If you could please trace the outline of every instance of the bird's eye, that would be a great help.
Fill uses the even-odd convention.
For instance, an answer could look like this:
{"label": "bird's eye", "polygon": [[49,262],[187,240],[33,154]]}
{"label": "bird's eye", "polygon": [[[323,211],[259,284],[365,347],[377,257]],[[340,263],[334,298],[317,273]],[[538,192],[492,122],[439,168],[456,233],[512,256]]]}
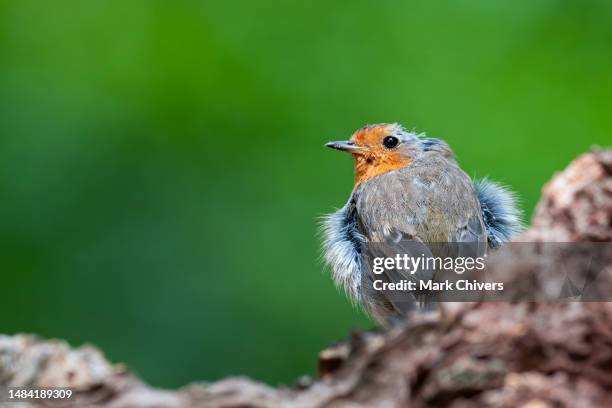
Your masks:
{"label": "bird's eye", "polygon": [[399,143],[399,139],[396,137],[392,136],[388,136],[383,139],[383,144],[387,149],[391,149],[396,148]]}

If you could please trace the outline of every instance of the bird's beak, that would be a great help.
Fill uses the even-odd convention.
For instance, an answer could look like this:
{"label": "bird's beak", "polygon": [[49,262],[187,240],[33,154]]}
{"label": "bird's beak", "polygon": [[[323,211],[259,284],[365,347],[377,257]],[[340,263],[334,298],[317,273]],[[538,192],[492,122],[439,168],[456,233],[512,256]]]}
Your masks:
{"label": "bird's beak", "polygon": [[352,141],[334,141],[326,144],[325,146],[334,149],[342,151],[351,152],[349,153],[356,154],[363,153],[364,149],[356,144]]}

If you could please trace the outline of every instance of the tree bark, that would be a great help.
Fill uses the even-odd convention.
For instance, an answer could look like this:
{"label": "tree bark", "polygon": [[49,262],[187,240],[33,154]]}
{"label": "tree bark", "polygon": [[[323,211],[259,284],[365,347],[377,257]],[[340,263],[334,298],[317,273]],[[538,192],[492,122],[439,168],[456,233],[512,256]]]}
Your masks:
{"label": "tree bark", "polygon": [[[304,380],[292,388],[277,389],[243,378],[229,378],[218,382],[194,384],[175,391],[153,389],[130,373],[124,366],[111,364],[93,347],[70,348],[64,341],[39,339],[30,335],[0,336],[0,387],[69,387],[76,390],[74,398],[60,403],[30,401],[21,405],[2,403],[9,407],[59,406],[68,408],[241,407],[412,407],[439,406],[466,407],[492,406],[511,407],[601,407],[612,406],[612,303],[562,302],[476,302],[443,304],[440,313],[415,316],[392,328],[373,332],[357,332],[346,342],[321,352],[319,356],[319,378],[310,381]],[[531,226],[518,240],[522,242],[585,241],[612,242],[612,149],[583,154],[546,185]],[[528,275],[533,279],[534,255],[505,254],[509,262],[495,262],[491,273],[509,283],[520,283]],[[548,265],[579,265],[585,254],[575,253],[562,255],[547,254]],[[538,286],[546,283],[531,279],[528,284]],[[608,273],[603,279],[604,284],[612,283]],[[612,268],[611,253],[606,262]]]}

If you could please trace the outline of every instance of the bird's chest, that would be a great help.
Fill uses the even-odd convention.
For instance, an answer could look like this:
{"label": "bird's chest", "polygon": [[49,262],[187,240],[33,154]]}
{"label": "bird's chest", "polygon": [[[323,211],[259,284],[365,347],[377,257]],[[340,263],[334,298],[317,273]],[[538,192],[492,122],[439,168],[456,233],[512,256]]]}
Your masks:
{"label": "bird's chest", "polygon": [[396,240],[401,234],[401,239],[415,239],[427,242],[441,242],[450,240],[457,223],[456,201],[452,191],[454,181],[450,178],[440,177],[431,177],[426,174],[410,174],[397,172],[378,177],[367,182],[356,190],[354,196],[358,227],[360,231],[369,242],[383,242],[389,237]]}

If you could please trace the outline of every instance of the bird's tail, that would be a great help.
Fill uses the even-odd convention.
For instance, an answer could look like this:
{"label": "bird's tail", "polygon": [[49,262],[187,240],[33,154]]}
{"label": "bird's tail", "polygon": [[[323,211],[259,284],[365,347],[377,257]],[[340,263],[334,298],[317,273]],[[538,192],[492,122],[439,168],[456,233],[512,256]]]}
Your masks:
{"label": "bird's tail", "polygon": [[473,182],[479,199],[488,236],[489,245],[493,248],[498,247],[504,243],[509,241],[518,233],[524,229],[522,221],[522,213],[518,206],[516,197],[514,193],[506,188],[485,178]]}

